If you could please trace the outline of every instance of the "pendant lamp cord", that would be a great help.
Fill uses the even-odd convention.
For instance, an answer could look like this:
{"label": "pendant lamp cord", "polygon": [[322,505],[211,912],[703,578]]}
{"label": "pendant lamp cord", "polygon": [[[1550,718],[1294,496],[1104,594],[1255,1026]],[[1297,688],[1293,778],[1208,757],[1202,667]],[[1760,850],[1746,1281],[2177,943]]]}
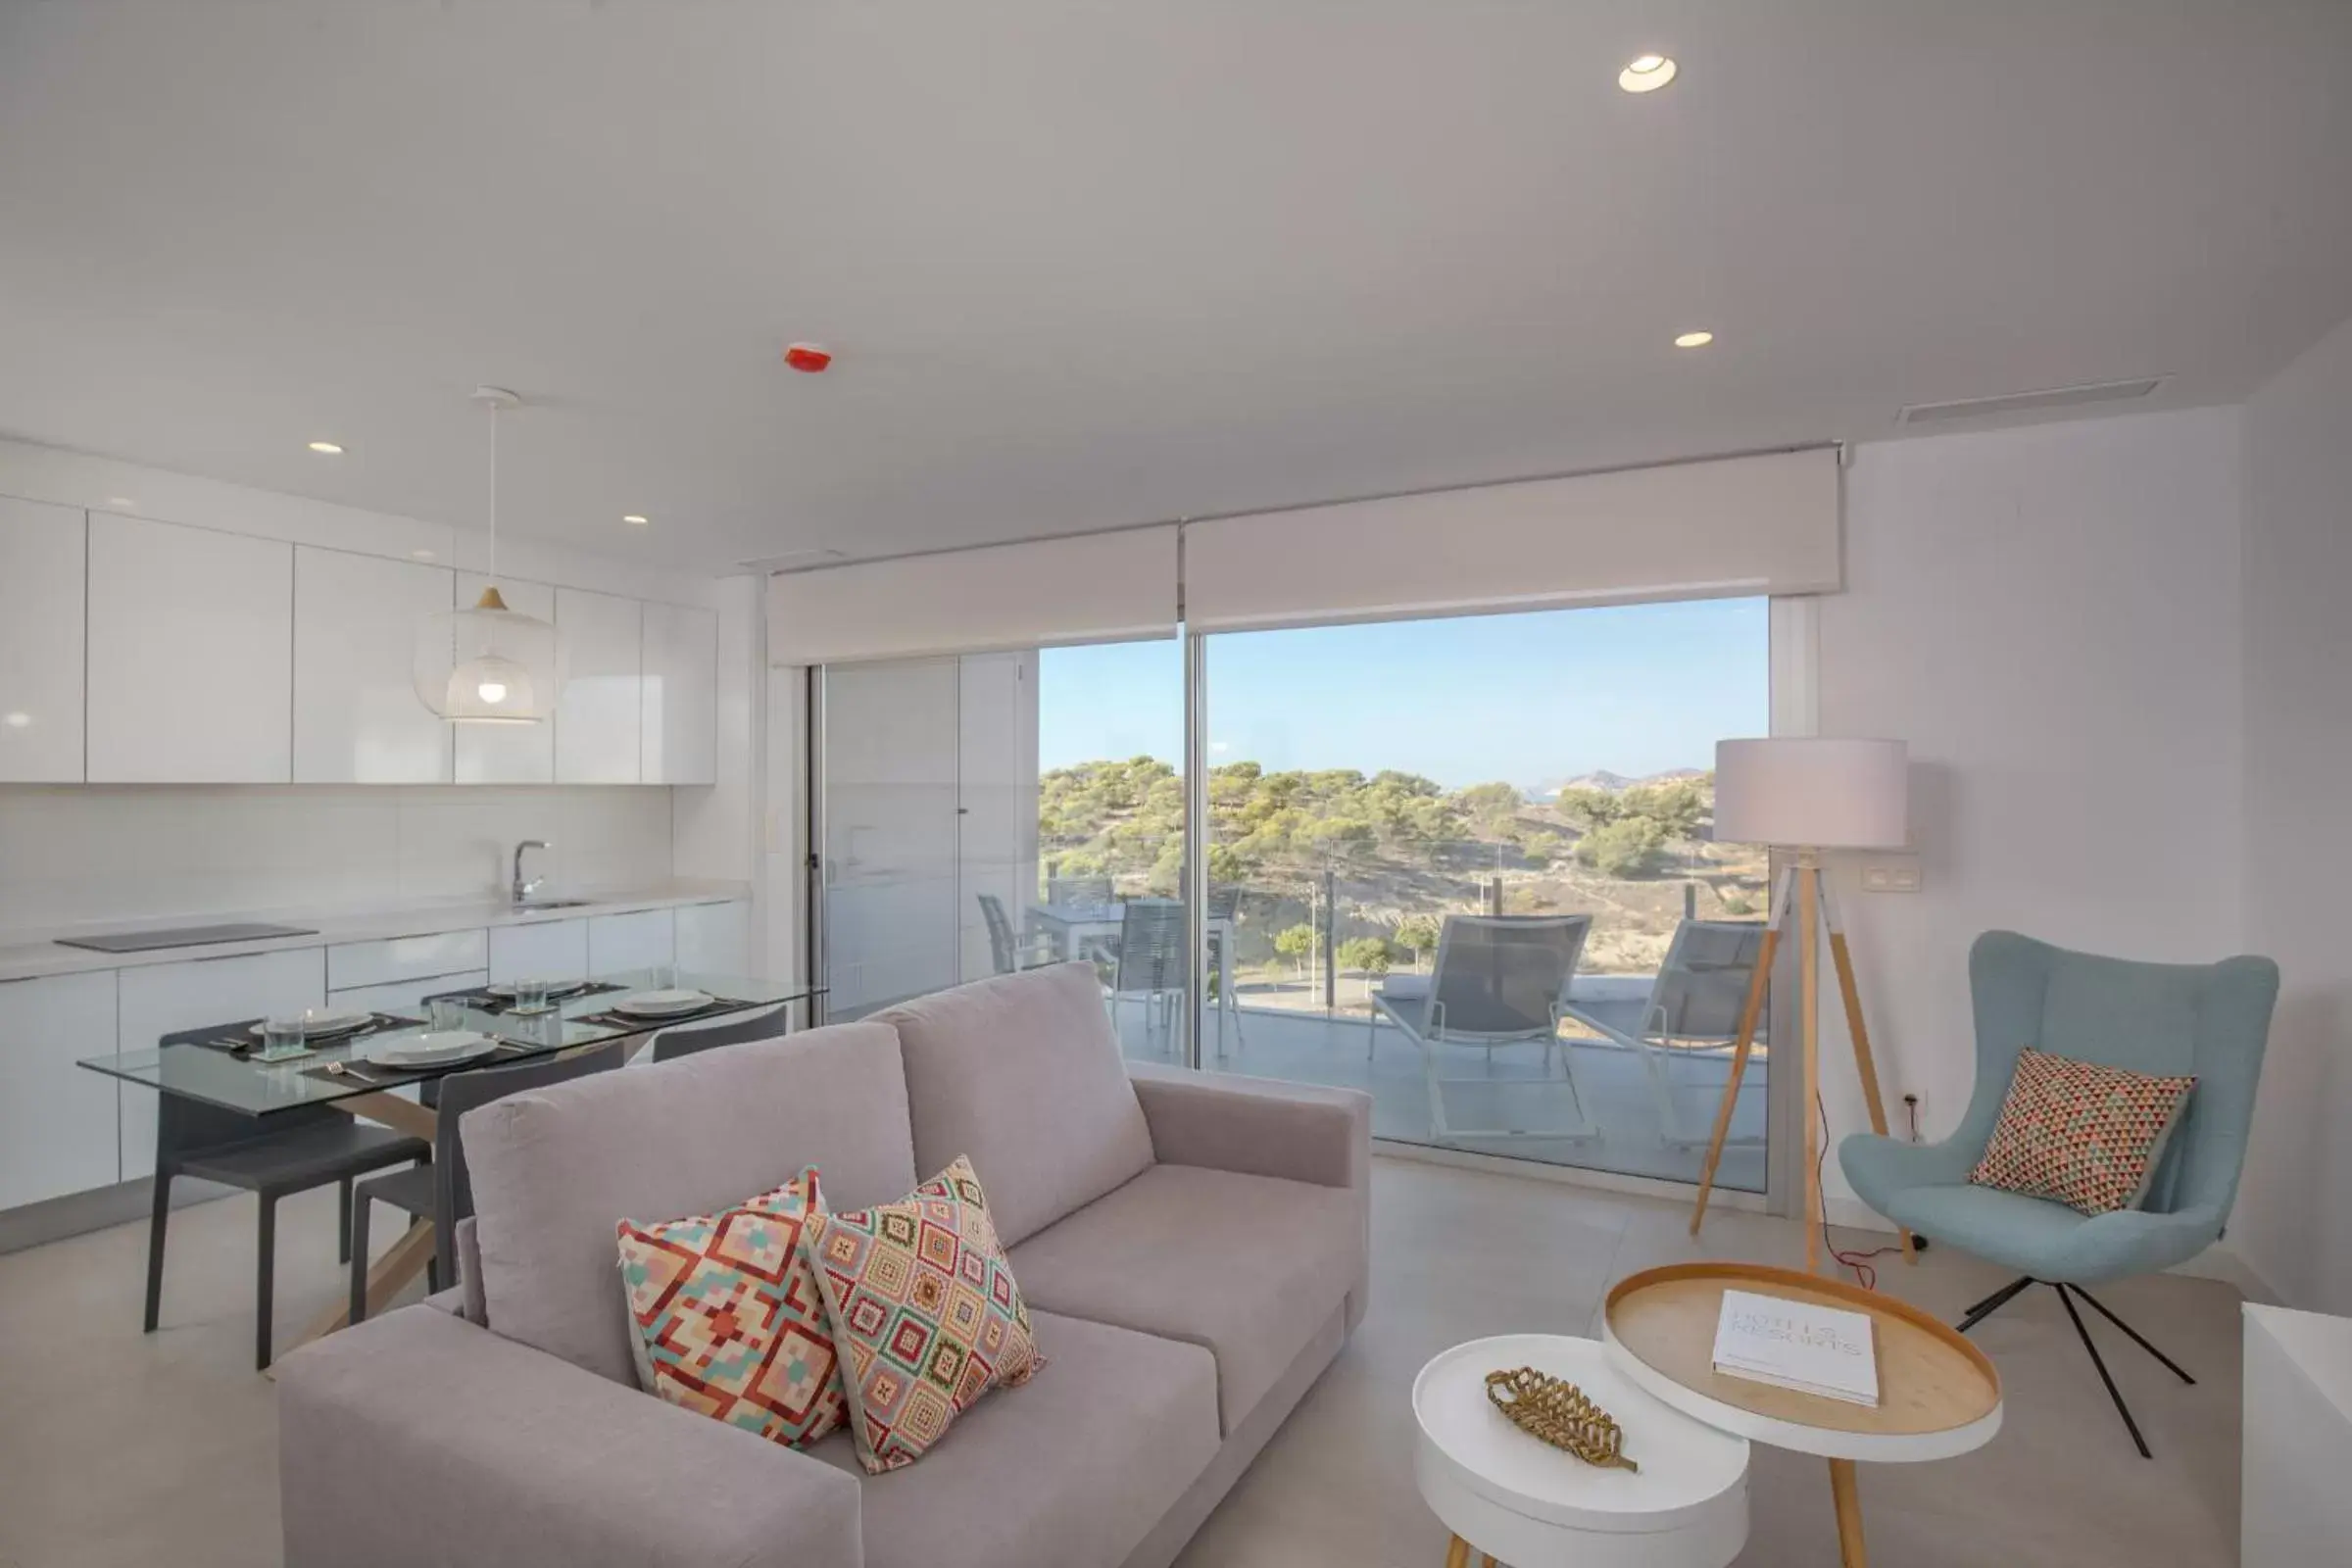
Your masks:
{"label": "pendant lamp cord", "polygon": [[496,556],[498,516],[498,442],[499,407],[494,400],[490,405],[490,508],[487,580],[494,588],[497,582]]}

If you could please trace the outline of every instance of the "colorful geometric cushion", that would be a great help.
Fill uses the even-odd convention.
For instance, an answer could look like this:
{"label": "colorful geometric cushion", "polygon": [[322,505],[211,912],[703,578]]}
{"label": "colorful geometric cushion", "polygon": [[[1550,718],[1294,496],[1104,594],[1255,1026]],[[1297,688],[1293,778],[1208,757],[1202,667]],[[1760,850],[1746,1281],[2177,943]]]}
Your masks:
{"label": "colorful geometric cushion", "polygon": [[2029,1050],[2020,1054],[1996,1127],[1982,1158],[1971,1173],[1970,1183],[2058,1200],[2089,1216],[2132,1206],[2144,1197],[2170,1133],[2197,1081],[2193,1075],[2158,1077]]}
{"label": "colorful geometric cushion", "polygon": [[843,1355],[850,1421],[861,1463],[872,1474],[910,1465],[937,1444],[955,1418],[993,1387],[1021,1385],[1043,1364],[1033,1344],[1028,1313],[1003,1252],[980,1183],[960,1154],[947,1170],[898,1202],[858,1211],[814,1215],[808,1244],[835,1341]]}
{"label": "colorful geometric cushion", "polygon": [[717,1214],[642,1226],[623,1219],[617,1227],[621,1276],[635,1333],[631,1343],[641,1388],[680,1406],[701,1412],[789,1447],[810,1445],[844,1423],[847,1410],[835,1348],[803,1239],[809,1221],[822,1212],[817,1171],[808,1167],[788,1184]]}

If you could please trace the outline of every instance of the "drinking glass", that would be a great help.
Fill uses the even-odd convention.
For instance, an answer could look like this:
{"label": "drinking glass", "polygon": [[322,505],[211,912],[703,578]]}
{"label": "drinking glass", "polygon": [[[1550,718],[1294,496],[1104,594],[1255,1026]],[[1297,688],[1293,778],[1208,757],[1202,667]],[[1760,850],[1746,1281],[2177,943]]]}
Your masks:
{"label": "drinking glass", "polygon": [[306,1054],[307,1046],[304,1018],[298,1015],[265,1018],[258,1059],[265,1061],[281,1060]]}
{"label": "drinking glass", "polygon": [[427,1011],[428,1027],[435,1032],[448,1032],[461,1030],[465,1025],[466,1009],[462,1002],[455,998],[435,998],[429,1002]]}
{"label": "drinking glass", "polygon": [[675,963],[663,963],[652,966],[650,972],[651,983],[650,990],[676,990],[679,982],[679,970]]}
{"label": "drinking glass", "polygon": [[545,1011],[548,1006],[549,982],[541,978],[517,979],[514,983],[514,1012],[533,1014]]}

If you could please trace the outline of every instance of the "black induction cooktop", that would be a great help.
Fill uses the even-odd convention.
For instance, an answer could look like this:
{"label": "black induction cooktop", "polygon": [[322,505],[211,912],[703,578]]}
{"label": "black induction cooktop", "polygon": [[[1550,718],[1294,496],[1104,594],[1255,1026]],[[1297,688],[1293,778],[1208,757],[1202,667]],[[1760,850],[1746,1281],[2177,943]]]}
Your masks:
{"label": "black induction cooktop", "polygon": [[113,954],[135,953],[166,949],[312,935],[318,934],[314,929],[260,923],[227,923],[220,924],[106,934],[57,940],[58,945]]}

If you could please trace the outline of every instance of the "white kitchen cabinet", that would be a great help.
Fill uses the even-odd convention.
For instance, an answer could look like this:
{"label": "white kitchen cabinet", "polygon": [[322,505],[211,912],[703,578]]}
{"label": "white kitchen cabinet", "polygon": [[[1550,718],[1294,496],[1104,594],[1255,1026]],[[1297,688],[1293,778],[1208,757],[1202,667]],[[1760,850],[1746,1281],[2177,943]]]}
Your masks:
{"label": "white kitchen cabinet", "polygon": [[437,783],[451,780],[452,726],[426,707],[415,691],[413,668],[418,630],[428,615],[451,609],[454,575],[448,568],[309,547],[294,548],[293,779],[299,783]]}
{"label": "white kitchen cabinet", "polygon": [[751,956],[750,904],[744,900],[677,906],[673,912],[675,961],[680,969],[695,974],[747,977],[757,973]]}
{"label": "white kitchen cabinet", "polygon": [[365,986],[329,990],[328,1005],[336,1010],[363,1009],[421,1018],[424,1014],[423,998],[457,992],[478,990],[490,982],[486,969],[426,978],[412,978]]}
{"label": "white kitchen cabinet", "polygon": [[77,510],[0,497],[0,782],[73,782],[83,778],[83,727],[85,518]]}
{"label": "white kitchen cabinet", "polygon": [[[556,779],[556,718],[530,724],[466,723],[453,725],[456,782],[463,784],[507,783],[550,783]],[[548,585],[501,577],[496,583],[511,610],[554,624],[556,616],[556,590]],[[472,607],[492,580],[477,573],[460,573],[456,580],[456,607]]]}
{"label": "white kitchen cabinet", "polygon": [[116,973],[110,969],[0,983],[0,1209],[112,1185],[119,1179],[117,1086],[113,1079],[75,1065],[80,1058],[104,1054],[116,1046]]}
{"label": "white kitchen cabinet", "polygon": [[710,610],[648,602],[642,609],[641,780],[650,784],[715,784],[717,614]]}
{"label": "white kitchen cabinet", "polygon": [[561,587],[555,592],[561,684],[556,720],[555,776],[560,783],[637,783],[641,781],[642,603],[636,600]]}
{"label": "white kitchen cabinet", "polygon": [[486,969],[488,962],[487,934],[479,927],[336,945],[326,951],[326,985],[332,992],[409,979],[422,979]]}
{"label": "white kitchen cabinet", "polygon": [[667,908],[590,917],[588,923],[588,974],[599,978],[675,961],[673,912]]}
{"label": "white kitchen cabinet", "polygon": [[487,969],[492,982],[509,982],[522,978],[537,978],[560,982],[589,975],[588,922],[584,917],[490,927]]}
{"label": "white kitchen cabinet", "polygon": [[[324,949],[307,948],[265,954],[128,967],[119,972],[117,1040],[122,1052],[153,1050],[162,1034],[324,1005]],[[152,1174],[157,1119],[157,1093],[126,1082],[120,1086],[122,1180]]]}
{"label": "white kitchen cabinet", "polygon": [[87,643],[87,778],[93,782],[287,783],[291,776],[293,547],[286,543],[98,513],[88,518]]}

